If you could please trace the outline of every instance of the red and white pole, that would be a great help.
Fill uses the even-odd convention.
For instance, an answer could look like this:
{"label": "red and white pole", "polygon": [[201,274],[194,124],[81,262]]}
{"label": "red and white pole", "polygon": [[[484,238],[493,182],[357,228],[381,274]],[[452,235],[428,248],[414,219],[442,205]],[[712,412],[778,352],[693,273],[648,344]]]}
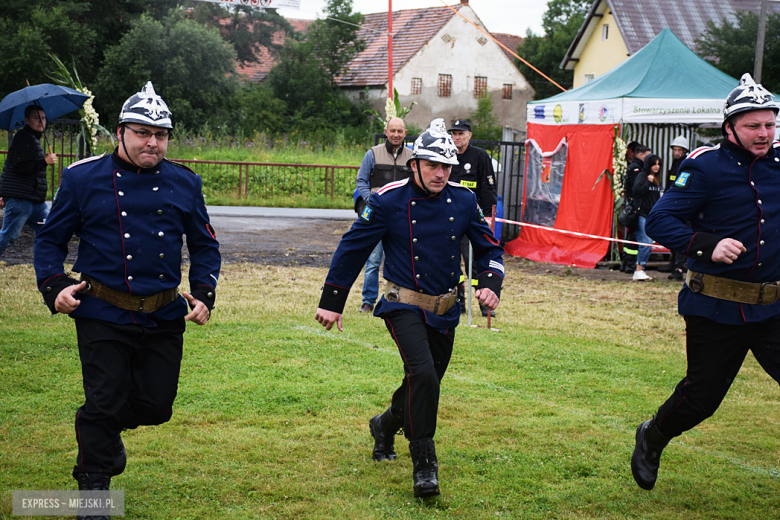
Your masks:
{"label": "red and white pole", "polygon": [[392,11],[392,0],[388,0],[388,95],[389,99],[393,100],[393,67],[392,48],[393,50],[392,20],[393,16]]}

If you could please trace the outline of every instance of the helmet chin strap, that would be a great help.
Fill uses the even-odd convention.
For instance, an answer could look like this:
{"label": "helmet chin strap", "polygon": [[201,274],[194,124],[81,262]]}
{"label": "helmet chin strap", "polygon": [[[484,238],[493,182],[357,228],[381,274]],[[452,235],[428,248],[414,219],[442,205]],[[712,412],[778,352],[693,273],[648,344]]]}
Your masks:
{"label": "helmet chin strap", "polygon": [[734,125],[730,119],[729,121],[727,121],[726,125],[730,127],[735,140],[738,145],[743,148],[746,148],[741,141],[737,133]]}
{"label": "helmet chin strap", "polygon": [[432,193],[427,187],[424,183],[421,173],[421,169],[420,160],[418,157],[417,159],[415,159],[417,166],[417,173],[419,181],[421,188],[425,194],[425,195],[429,197],[433,194]]}
{"label": "helmet chin strap", "polygon": [[125,126],[126,125],[122,124],[120,134],[122,139],[121,140],[124,151],[128,161],[135,166],[138,170],[140,173],[141,168],[139,165],[135,164],[131,157],[130,156],[126,148],[125,139]]}

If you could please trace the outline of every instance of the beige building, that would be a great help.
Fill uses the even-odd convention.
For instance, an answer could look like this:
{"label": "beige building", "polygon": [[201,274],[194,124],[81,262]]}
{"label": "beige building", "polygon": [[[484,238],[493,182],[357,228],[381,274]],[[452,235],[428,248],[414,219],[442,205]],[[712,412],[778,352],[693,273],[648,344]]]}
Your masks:
{"label": "beige building", "polygon": [[[725,21],[735,23],[735,11],[750,11],[758,13],[761,0],[687,0],[683,2],[676,0],[655,0],[638,2],[634,0],[595,0],[585,20],[561,64],[561,68],[574,71],[573,87],[579,87],[612,69],[640,50],[665,28],[669,28],[687,47],[696,52],[696,40],[701,38],[709,20],[720,26]],[[768,2],[768,13],[780,13],[780,2]],[[746,64],[747,70],[752,70],[753,64]]]}
{"label": "beige building", "polygon": [[[468,117],[476,108],[479,96],[485,94],[492,96],[494,113],[500,124],[524,129],[526,121],[526,103],[533,98],[534,91],[502,48],[458,14],[485,30],[487,30],[467,0],[462,0],[459,5],[453,6],[457,13],[446,6],[393,12],[393,87],[398,91],[403,107],[413,102],[418,103],[406,119],[422,128],[435,117],[442,117],[447,121]],[[349,65],[349,71],[336,82],[354,101],[367,100],[378,112],[383,113],[388,91],[387,12],[366,15],[359,35],[366,43],[366,49],[357,55]]]}

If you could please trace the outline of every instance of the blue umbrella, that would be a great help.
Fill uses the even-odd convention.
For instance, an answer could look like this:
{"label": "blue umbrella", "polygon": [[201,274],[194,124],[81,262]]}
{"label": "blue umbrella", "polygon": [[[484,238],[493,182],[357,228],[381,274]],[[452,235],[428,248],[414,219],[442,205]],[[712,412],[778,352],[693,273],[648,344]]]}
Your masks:
{"label": "blue umbrella", "polygon": [[48,120],[52,120],[82,108],[89,96],[71,88],[49,84],[40,84],[25,88],[7,95],[0,103],[0,129],[11,130],[24,126],[24,112],[26,107],[30,105],[37,105],[42,107]]}

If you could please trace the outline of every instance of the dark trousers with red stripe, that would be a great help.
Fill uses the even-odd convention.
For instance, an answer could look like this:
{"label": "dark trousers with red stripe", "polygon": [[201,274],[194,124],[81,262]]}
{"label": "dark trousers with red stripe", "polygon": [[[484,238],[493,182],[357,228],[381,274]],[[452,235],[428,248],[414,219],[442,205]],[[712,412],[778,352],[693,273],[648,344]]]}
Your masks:
{"label": "dark trousers with red stripe", "polygon": [[688,363],[687,376],[680,381],[671,397],[659,408],[656,421],[659,431],[666,436],[673,437],[693,428],[716,412],[740,369],[748,351],[752,352],[760,364],[771,377],[780,383],[780,318],[762,322],[742,325],[731,325],[718,323],[704,317],[686,316],[687,353]]}
{"label": "dark trousers with red stripe", "polygon": [[400,387],[393,393],[391,406],[394,417],[403,417],[405,437],[410,441],[415,440],[433,438],[435,433],[440,391],[440,382],[446,371],[452,354],[454,339],[454,329],[450,329],[444,334],[426,324],[424,317],[413,311],[395,311],[383,317],[389,331],[397,345],[403,362],[405,375]]}
{"label": "dark trousers with red stripe", "polygon": [[75,472],[110,473],[117,437],[123,429],[132,429],[142,425],[157,425],[168,421],[172,414],[172,406],[177,393],[185,326],[185,320],[156,320],[157,328],[134,325],[120,325],[95,319],[75,318],[85,397],[85,404],[76,412],[75,429],[79,448]]}

